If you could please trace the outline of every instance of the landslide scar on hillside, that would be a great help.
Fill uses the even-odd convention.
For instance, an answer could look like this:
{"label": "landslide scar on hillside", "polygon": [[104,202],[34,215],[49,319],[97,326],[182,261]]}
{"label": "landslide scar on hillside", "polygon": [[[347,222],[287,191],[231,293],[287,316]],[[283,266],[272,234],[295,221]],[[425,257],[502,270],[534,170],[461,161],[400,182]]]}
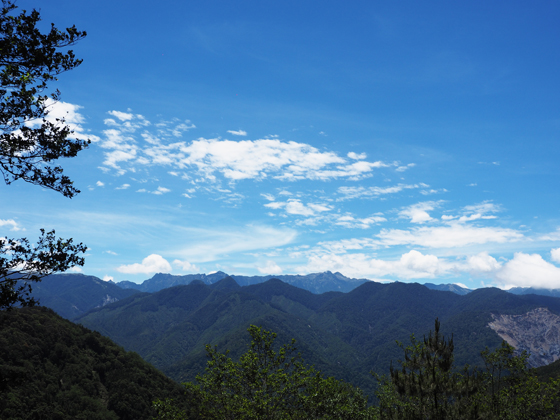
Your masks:
{"label": "landslide scar on hillside", "polygon": [[554,314],[546,308],[537,308],[522,315],[500,315],[492,314],[493,320],[487,325],[494,331],[504,340],[519,352],[526,350],[530,355],[528,362],[529,367],[539,367],[552,363],[560,358],[560,316]]}

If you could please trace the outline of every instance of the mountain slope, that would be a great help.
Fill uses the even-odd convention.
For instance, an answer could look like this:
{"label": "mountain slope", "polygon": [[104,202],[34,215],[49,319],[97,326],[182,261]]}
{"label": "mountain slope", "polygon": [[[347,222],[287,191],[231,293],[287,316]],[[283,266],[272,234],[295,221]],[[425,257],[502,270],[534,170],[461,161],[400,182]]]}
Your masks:
{"label": "mountain slope", "polygon": [[39,300],[40,304],[50,308],[65,318],[70,320],[96,307],[100,307],[128,297],[138,292],[135,290],[126,290],[119,287],[113,283],[104,281],[94,276],[88,276],[81,274],[55,274],[44,278],[41,282],[32,284],[32,296]]}
{"label": "mountain slope", "polygon": [[181,387],[150,366],[135,353],[128,353],[107,338],[62,318],[48,308],[20,308],[7,312],[0,312],[0,378],[0,418],[13,420],[34,418],[63,419],[83,418],[104,420],[129,419],[151,419],[153,415],[151,404],[154,399],[173,397],[182,405],[186,405]]}

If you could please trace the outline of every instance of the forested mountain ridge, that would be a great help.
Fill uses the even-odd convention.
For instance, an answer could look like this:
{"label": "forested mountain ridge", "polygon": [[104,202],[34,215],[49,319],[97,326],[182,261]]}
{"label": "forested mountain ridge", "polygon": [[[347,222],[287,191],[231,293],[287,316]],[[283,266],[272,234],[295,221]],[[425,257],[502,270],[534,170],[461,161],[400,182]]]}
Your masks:
{"label": "forested mountain ridge", "polygon": [[183,407],[185,403],[181,387],[151,366],[134,353],[125,351],[106,337],[62,318],[48,308],[21,308],[0,312],[0,386],[0,418],[13,420],[38,418],[67,420],[79,418],[98,420],[125,420],[151,419],[154,414],[151,404],[155,398],[175,398]]}
{"label": "forested mountain ridge", "polygon": [[369,392],[374,388],[369,371],[386,372],[391,362],[400,355],[394,340],[406,341],[412,332],[420,336],[431,329],[435,318],[441,319],[443,333],[454,336],[456,362],[460,365],[481,363],[479,355],[485,347],[496,348],[503,340],[487,326],[492,320],[492,314],[522,314],[539,307],[547,307],[552,313],[560,314],[560,299],[533,295],[518,296],[496,289],[480,289],[463,296],[450,292],[431,290],[418,284],[366,282],[349,293],[333,292],[317,294],[294,287],[276,279],[255,285],[240,287],[229,277],[210,286],[199,282],[167,289],[151,294],[139,294],[94,310],[76,320],[110,337],[128,349],[134,350],[177,381],[190,380],[205,367],[204,344],[213,344],[222,349],[230,349],[234,357],[246,348],[245,332],[250,323],[277,332],[283,342],[295,338],[305,359],[327,374],[347,380]]}

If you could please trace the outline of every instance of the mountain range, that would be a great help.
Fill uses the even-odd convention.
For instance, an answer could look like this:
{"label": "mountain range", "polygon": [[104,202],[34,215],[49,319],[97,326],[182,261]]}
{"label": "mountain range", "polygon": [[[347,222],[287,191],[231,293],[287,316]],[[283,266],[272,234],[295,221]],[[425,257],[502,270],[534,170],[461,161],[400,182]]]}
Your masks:
{"label": "mountain range", "polygon": [[[314,273],[306,275],[277,275],[253,276],[231,275],[238,285],[245,286],[262,283],[271,279],[275,278],[293,286],[310,291],[317,294],[333,291],[348,292],[360,285],[371,280],[349,278],[338,272],[334,273],[327,271],[322,273]],[[206,284],[212,284],[217,282],[228,276],[226,273],[219,271],[209,274],[201,274],[175,275],[160,273],[155,274],[151,279],[146,280],[140,284],[128,281],[122,281],[114,284],[125,289],[134,289],[139,291],[152,293],[167,288],[179,285],[186,285],[195,280],[199,280]]]}
{"label": "mountain range", "polygon": [[[333,291],[349,292],[360,285],[371,280],[350,278],[338,272],[327,271],[322,273],[314,273],[306,275],[277,275],[255,276],[229,275],[241,286],[257,284],[275,278],[292,285],[318,294]],[[122,288],[152,293],[170,287],[189,284],[195,280],[200,280],[206,284],[212,284],[228,276],[226,272],[219,271],[209,274],[203,274],[174,275],[163,273],[159,273],[139,284],[127,280],[114,283]],[[515,287],[506,291],[517,295],[532,294],[547,296],[560,297],[560,289],[544,289]],[[449,291],[463,296],[473,290],[452,283],[448,284],[423,283],[428,289],[443,291]]]}
{"label": "mountain range", "polygon": [[[391,363],[403,355],[394,340],[406,343],[412,332],[420,337],[432,328],[435,317],[440,319],[445,334],[454,334],[456,360],[458,364],[480,364],[479,352],[486,347],[495,348],[504,337],[521,349],[527,349],[540,354],[533,366],[549,363],[560,357],[560,347],[553,342],[560,308],[560,298],[531,294],[519,295],[492,288],[469,290],[453,284],[443,285],[408,283],[380,283],[359,279],[348,279],[341,274],[328,272],[302,276],[282,276],[289,284],[271,276],[233,277],[219,273],[178,276],[158,274],[134,288],[127,282],[105,282],[95,277],[76,274],[52,275],[33,286],[33,296],[65,318],[78,322],[109,337],[126,349],[136,351],[146,360],[177,381],[191,380],[205,368],[205,344],[218,345],[220,349],[229,349],[234,356],[243,353],[247,344],[246,328],[253,323],[278,333],[280,342],[288,342],[295,337],[305,359],[327,374],[350,381],[370,392],[374,389],[370,371],[386,372]],[[547,316],[535,320],[531,313],[543,313],[546,308]],[[496,323],[497,317],[508,322]],[[540,331],[535,336],[530,330]]]}
{"label": "mountain range", "polygon": [[[230,276],[209,285],[200,280],[150,293],[138,293],[114,303],[98,307],[74,320],[107,336],[129,350],[136,351],[146,360],[177,381],[191,380],[205,368],[205,344],[217,345],[220,350],[229,350],[234,358],[243,352],[247,345],[247,326],[254,324],[276,332],[281,343],[295,338],[304,359],[327,374],[346,380],[371,393],[375,383],[369,372],[386,373],[391,363],[403,355],[395,340],[406,343],[412,333],[420,337],[431,329],[436,318],[441,321],[443,333],[454,336],[456,362],[460,366],[481,364],[480,352],[486,348],[496,348],[502,341],[500,334],[489,326],[495,315],[524,315],[537,308],[546,308],[555,317],[560,316],[560,299],[546,296],[530,295],[519,296],[494,288],[479,289],[463,295],[454,292],[433,290],[419,284],[366,282],[347,293],[340,292],[312,293],[275,279],[242,287]],[[541,337],[531,338],[538,343]]]}

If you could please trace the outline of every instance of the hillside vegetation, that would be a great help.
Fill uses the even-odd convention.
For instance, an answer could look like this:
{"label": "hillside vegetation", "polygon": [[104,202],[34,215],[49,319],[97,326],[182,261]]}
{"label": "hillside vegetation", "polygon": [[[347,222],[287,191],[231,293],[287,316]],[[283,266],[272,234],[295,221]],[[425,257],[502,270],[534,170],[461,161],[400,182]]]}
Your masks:
{"label": "hillside vegetation", "polygon": [[135,353],[127,352],[107,338],[84,327],[72,323],[62,318],[49,309],[37,307],[0,312],[0,419],[51,419],[126,420],[151,419],[154,413],[151,406],[152,401],[158,398],[174,398],[180,407],[184,406],[184,397],[179,385],[163,375]]}

